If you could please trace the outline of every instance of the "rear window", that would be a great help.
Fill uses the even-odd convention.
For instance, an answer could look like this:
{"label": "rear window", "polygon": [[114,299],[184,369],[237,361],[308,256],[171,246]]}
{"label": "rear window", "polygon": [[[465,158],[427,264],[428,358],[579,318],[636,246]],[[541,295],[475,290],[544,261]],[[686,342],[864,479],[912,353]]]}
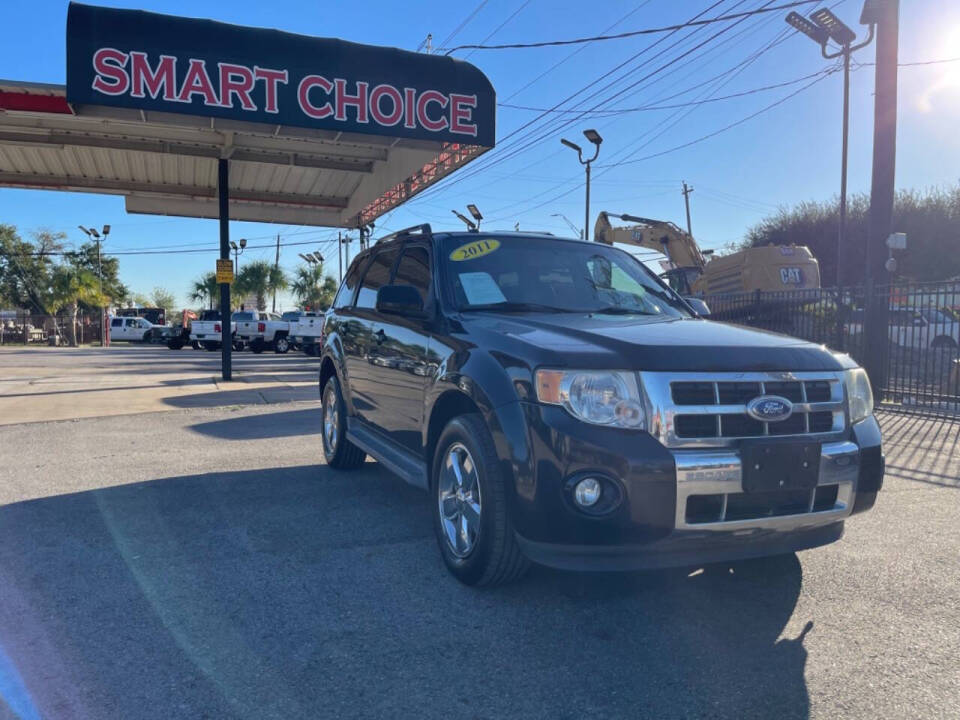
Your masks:
{"label": "rear window", "polygon": [[254,312],[237,312],[232,315],[232,320],[236,322],[246,322],[255,320]]}
{"label": "rear window", "polygon": [[200,313],[199,321],[217,321],[220,319],[220,315],[219,311],[213,310],[207,310]]}
{"label": "rear window", "polygon": [[285,321],[293,322],[298,320],[302,314],[296,311],[289,311],[282,314],[281,319]]}
{"label": "rear window", "polygon": [[111,321],[111,327],[122,327],[123,322],[123,318],[113,318]]}

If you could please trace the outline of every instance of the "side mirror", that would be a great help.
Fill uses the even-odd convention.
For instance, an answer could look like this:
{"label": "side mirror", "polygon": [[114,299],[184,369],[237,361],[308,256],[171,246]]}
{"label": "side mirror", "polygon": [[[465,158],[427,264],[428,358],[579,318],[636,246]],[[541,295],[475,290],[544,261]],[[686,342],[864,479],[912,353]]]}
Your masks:
{"label": "side mirror", "polygon": [[378,312],[416,317],[425,317],[422,298],[417,290],[409,285],[388,285],[380,288],[377,293],[376,308]]}
{"label": "side mirror", "polygon": [[709,307],[703,299],[696,297],[684,297],[684,299],[692,308],[695,312],[697,316],[709,316],[711,313]]}

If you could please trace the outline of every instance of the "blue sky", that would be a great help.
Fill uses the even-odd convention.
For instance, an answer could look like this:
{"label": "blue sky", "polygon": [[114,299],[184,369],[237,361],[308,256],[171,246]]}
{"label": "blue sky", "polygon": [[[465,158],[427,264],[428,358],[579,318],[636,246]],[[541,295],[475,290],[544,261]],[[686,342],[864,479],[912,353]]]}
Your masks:
{"label": "blue sky", "polygon": [[[561,132],[552,132],[523,152],[500,161],[495,153],[476,162],[492,166],[462,181],[435,188],[379,221],[378,232],[430,221],[435,228],[462,229],[449,210],[474,201],[489,220],[485,226],[571,232],[557,212],[583,226],[583,173],[573,153],[559,144],[561,134],[582,143],[581,129],[594,126],[605,137],[592,184],[591,225],[602,208],[685,223],[681,181],[696,188],[691,196],[693,232],[703,247],[716,248],[742,239],[747,229],[780,206],[835,196],[839,186],[841,75],[837,72],[755,118],[681,150],[670,150],[731,125],[805,86],[806,82],[696,106],[582,119]],[[435,44],[450,36],[481,3],[374,0],[366,2],[165,0],[103,1],[99,3],[414,49],[432,32]],[[804,36],[789,35],[732,76],[695,89],[689,89],[747,59],[781,36],[786,27],[781,11],[750,19],[712,43],[605,105],[616,108],[679,103],[734,94],[803,77],[830,66]],[[448,44],[532,42],[662,26],[686,20],[711,4],[706,0],[578,0],[488,0]],[[106,251],[177,245],[217,246],[217,222],[125,214],[122,197],[0,188],[0,222],[15,224],[24,234],[39,227],[66,231],[74,243],[84,239],[76,225],[112,225]],[[897,186],[920,188],[960,182],[960,62],[900,69]],[[499,103],[549,108],[657,40],[655,35],[578,46],[527,50],[456,52],[486,72],[497,91]],[[11,0],[0,11],[6,31],[0,49],[0,79],[60,83],[65,81],[65,24],[67,3],[57,0]],[[901,18],[900,59],[902,63],[960,57],[960,9],[940,0],[905,0]],[[122,256],[121,278],[136,291],[147,292],[157,284],[172,290],[185,305],[191,281],[214,266],[215,254]],[[851,193],[869,190],[872,134],[872,67],[853,72],[849,185]],[[279,232],[283,242],[312,241],[336,262],[329,229],[234,222],[231,237],[249,237],[252,244],[270,244]],[[626,77],[596,99],[613,94],[704,38],[705,31]],[[503,138],[539,113],[502,106],[498,111],[498,137]],[[827,3],[859,33],[860,0]],[[756,8],[762,0],[725,0],[716,13]],[[312,247],[282,249],[281,264],[291,270],[297,263],[296,253]],[[273,248],[247,250],[240,260],[273,259]],[[605,163],[641,158],[666,151],[661,156],[606,169]],[[873,62],[873,45],[857,54],[860,62]]]}

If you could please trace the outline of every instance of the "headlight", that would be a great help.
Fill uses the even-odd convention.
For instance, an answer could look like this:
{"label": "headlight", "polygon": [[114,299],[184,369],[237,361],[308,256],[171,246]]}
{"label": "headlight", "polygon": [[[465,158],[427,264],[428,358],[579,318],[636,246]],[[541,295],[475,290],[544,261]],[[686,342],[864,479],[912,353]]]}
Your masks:
{"label": "headlight", "polygon": [[540,402],[562,406],[575,417],[587,423],[635,429],[646,429],[646,419],[635,374],[631,372],[618,371],[538,370],[536,374],[537,397]]}
{"label": "headlight", "polygon": [[856,423],[865,419],[872,415],[874,407],[873,397],[870,383],[866,371],[860,368],[845,371],[845,383],[851,423]]}

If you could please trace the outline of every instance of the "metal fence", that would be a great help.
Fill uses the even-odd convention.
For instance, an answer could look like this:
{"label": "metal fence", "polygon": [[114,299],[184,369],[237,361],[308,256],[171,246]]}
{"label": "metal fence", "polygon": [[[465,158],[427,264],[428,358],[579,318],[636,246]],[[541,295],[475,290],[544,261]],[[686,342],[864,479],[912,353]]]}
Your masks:
{"label": "metal fence", "polygon": [[[869,292],[862,288],[803,290],[788,292],[760,292],[732,295],[717,295],[706,298],[714,319],[738,323],[783,333],[816,342],[847,353],[870,370],[876,397],[882,403],[922,413],[960,417],[960,282],[903,284],[876,286]],[[867,313],[877,313],[881,338],[868,347],[865,331]]]}
{"label": "metal fence", "polygon": [[[70,343],[70,315],[61,314],[56,316],[32,314],[24,310],[0,310],[0,345],[66,345]],[[101,343],[100,312],[91,313],[78,313],[76,327],[76,341],[80,344]]]}

